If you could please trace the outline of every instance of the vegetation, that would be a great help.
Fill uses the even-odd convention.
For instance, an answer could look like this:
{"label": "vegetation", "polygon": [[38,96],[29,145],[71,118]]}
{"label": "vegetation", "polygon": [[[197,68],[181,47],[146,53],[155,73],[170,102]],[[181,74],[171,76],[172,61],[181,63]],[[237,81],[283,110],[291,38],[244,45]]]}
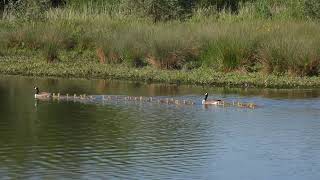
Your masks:
{"label": "vegetation", "polygon": [[[1,73],[13,74],[46,75],[60,76],[71,75],[82,77],[82,73],[93,67],[92,71],[98,71],[84,73],[86,77],[112,77],[130,79],[131,75],[124,73],[126,71],[133,73],[132,79],[148,79],[159,81],[174,82],[178,81],[203,84],[241,84],[245,83],[260,86],[265,86],[264,82],[259,82],[262,77],[272,77],[276,85],[293,86],[297,85],[310,86],[319,85],[317,81],[302,78],[308,76],[320,76],[320,30],[319,26],[320,12],[320,3],[316,0],[294,0],[290,1],[276,0],[254,0],[248,1],[242,0],[218,0],[214,1],[198,0],[183,1],[179,0],[138,0],[133,4],[128,0],[91,1],[81,0],[42,0],[10,1],[5,0],[0,3],[0,11],[2,15],[0,22],[0,53]],[[22,71],[29,66],[41,68],[41,73],[37,73],[35,69]],[[281,79],[291,78],[300,82],[298,83]],[[37,58],[42,59],[43,63],[36,61]],[[24,60],[15,60],[11,57],[19,58]],[[218,76],[220,80],[210,75]],[[256,77],[251,82],[251,76]],[[306,84],[300,81],[306,79]],[[224,79],[223,75],[231,78]]]}
{"label": "vegetation", "polygon": [[286,76],[268,75],[261,73],[228,72],[228,73],[216,71],[206,68],[198,68],[187,71],[175,70],[163,70],[147,66],[139,69],[128,66],[113,64],[99,64],[94,62],[86,61],[84,63],[80,63],[72,61],[61,63],[47,63],[36,57],[32,59],[28,57],[18,56],[14,56],[10,57],[4,57],[0,58],[0,74],[36,76],[59,77],[95,78],[116,79],[152,82],[156,82],[182,84],[194,84],[208,86],[248,87],[293,88],[316,87],[320,87],[320,77],[308,77]]}

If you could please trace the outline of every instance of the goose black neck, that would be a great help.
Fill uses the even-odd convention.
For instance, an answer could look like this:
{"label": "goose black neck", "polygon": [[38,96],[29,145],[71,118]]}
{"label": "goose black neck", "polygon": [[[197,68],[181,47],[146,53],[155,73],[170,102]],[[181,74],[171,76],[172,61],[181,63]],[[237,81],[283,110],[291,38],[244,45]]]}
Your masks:
{"label": "goose black neck", "polygon": [[39,94],[39,90],[40,89],[36,88],[36,94]]}
{"label": "goose black neck", "polygon": [[208,94],[205,94],[205,96],[204,100],[206,101],[208,97]]}

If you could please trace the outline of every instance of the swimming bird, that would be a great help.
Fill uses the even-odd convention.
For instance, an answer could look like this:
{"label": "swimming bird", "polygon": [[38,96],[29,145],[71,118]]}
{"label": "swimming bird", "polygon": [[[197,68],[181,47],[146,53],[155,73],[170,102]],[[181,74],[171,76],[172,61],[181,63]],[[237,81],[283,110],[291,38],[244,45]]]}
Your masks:
{"label": "swimming bird", "polygon": [[47,92],[40,92],[39,88],[38,87],[34,87],[35,91],[35,95],[33,96],[37,99],[41,99],[50,98],[52,97],[52,94]]}
{"label": "swimming bird", "polygon": [[223,101],[221,100],[207,100],[208,96],[208,93],[205,93],[205,96],[203,100],[202,99],[202,104],[207,105],[218,105],[223,103]]}

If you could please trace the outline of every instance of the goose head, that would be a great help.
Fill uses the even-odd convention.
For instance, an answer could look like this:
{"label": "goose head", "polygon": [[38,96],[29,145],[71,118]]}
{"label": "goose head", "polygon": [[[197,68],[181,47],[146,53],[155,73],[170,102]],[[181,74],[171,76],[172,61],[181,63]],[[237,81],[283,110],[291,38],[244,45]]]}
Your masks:
{"label": "goose head", "polygon": [[35,91],[35,94],[39,94],[39,88],[38,87],[34,87]]}

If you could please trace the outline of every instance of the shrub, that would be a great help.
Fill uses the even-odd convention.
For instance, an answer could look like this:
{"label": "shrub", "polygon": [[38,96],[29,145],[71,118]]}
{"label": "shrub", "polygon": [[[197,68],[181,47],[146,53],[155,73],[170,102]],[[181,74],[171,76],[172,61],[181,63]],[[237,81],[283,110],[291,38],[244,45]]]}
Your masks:
{"label": "shrub", "polygon": [[128,1],[124,1],[126,6],[127,12],[135,14],[135,15],[140,14],[143,16],[152,18],[153,22],[166,21],[176,19],[184,19],[191,16],[192,12],[192,10],[195,6],[195,2],[191,0],[187,1],[188,2],[176,0],[139,0],[135,1],[127,0]]}
{"label": "shrub", "polygon": [[254,3],[255,4],[255,8],[257,13],[260,17],[266,18],[270,18],[272,17],[271,6],[270,2],[267,1],[269,0],[260,0]]}
{"label": "shrub", "polygon": [[318,0],[306,0],[305,3],[305,11],[308,16],[315,19],[320,19],[320,1]]}
{"label": "shrub", "polygon": [[15,1],[11,0],[13,1],[8,1],[6,2],[10,2],[6,4],[6,11],[8,11],[7,13],[12,15],[14,17],[19,21],[29,21],[40,20],[44,20],[45,16],[45,11],[48,10],[50,2],[48,1],[50,0],[29,0],[19,1]]}

